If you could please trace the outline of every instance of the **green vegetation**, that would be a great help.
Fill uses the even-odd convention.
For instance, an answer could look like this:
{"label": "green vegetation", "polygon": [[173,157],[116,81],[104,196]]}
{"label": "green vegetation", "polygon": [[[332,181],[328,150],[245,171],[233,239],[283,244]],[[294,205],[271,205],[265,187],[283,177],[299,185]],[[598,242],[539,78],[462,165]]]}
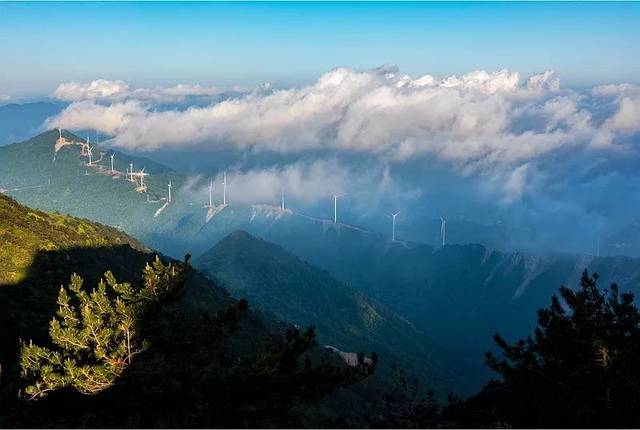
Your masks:
{"label": "green vegetation", "polygon": [[[377,364],[360,356],[356,365],[346,366],[337,355],[316,346],[314,329],[301,330],[272,320],[266,322],[249,309],[247,300],[233,301],[226,292],[187,267],[156,256],[119,232],[90,222],[32,211],[0,196],[12,230],[11,244],[20,250],[20,238],[26,237],[31,261],[2,263],[25,274],[19,282],[0,285],[0,396],[0,427],[110,427],[282,427],[323,420],[308,414],[309,407],[337,389],[357,383],[371,375]],[[85,240],[99,233],[107,246],[82,246]],[[46,246],[38,247],[37,235]],[[67,288],[59,286],[70,281]]]}
{"label": "green vegetation", "polygon": [[[145,225],[152,221],[155,212],[163,203],[147,203],[146,195],[135,192],[133,185],[121,176],[117,178],[108,174],[110,162],[106,149],[95,148],[95,159],[101,159],[102,171],[86,166],[87,158],[81,156],[79,145],[68,145],[55,152],[55,144],[58,137],[58,130],[50,130],[23,142],[0,147],[0,189],[29,207],[69,214],[117,227],[143,241],[156,244]],[[114,161],[115,170],[125,172],[131,162],[136,169],[145,168],[151,175],[148,179],[149,197],[153,200],[158,200],[166,194],[166,183],[171,180],[177,191],[184,183],[184,178],[162,165],[149,160],[117,152]],[[84,142],[83,138],[64,131],[64,137],[77,142]],[[179,218],[184,214],[180,211],[174,215]],[[85,226],[83,224],[77,232],[81,234]],[[176,205],[181,202],[177,198]],[[163,247],[161,251],[168,251]]]}
{"label": "green vegetation", "polygon": [[20,363],[23,376],[33,382],[24,390],[31,400],[53,391],[70,385],[83,394],[95,394],[110,387],[137,355],[143,351],[144,343],[139,337],[140,325],[145,313],[182,287],[188,262],[177,268],[172,264],[164,265],[157,256],[153,265],[147,265],[144,270],[142,287],[137,289],[128,283],[118,283],[111,272],[105,273],[105,277],[90,294],[82,289],[82,278],[74,274],[68,287],[76,300],[71,301],[66,288],[61,288],[58,297],[58,319],[52,319],[49,331],[55,349],[35,345],[30,342],[21,344]]}
{"label": "green vegetation", "polygon": [[585,271],[582,276],[579,289],[575,291],[565,287],[560,287],[560,297],[553,296],[550,307],[539,311],[537,328],[531,337],[509,344],[498,334],[495,339],[502,352],[502,359],[488,353],[487,360],[489,366],[501,376],[501,381],[489,385],[471,403],[489,401],[495,411],[494,422],[507,422],[516,427],[614,427],[623,428],[640,426],[640,396],[638,390],[640,383],[640,313],[630,292],[620,293],[616,283],[603,291],[597,287],[598,275],[591,276]]}
{"label": "green vegetation", "polygon": [[[352,248],[334,247],[342,252],[339,273],[364,289],[363,285],[426,326],[438,326],[442,337],[465,339],[477,350],[484,327],[468,328],[475,321],[484,321],[489,313],[516,328],[495,338],[500,355],[489,354],[486,361],[499,377],[467,400],[452,397],[445,403],[426,391],[412,376],[421,372],[427,386],[459,383],[450,377],[454,356],[442,354],[427,338],[383,306],[275,246],[241,233],[232,235],[197,262],[213,280],[224,283],[240,301],[195,270],[155,254],[118,230],[77,218],[31,210],[4,196],[0,199],[0,427],[330,427],[353,426],[409,427],[638,427],[640,369],[636,359],[640,350],[640,315],[631,293],[620,293],[616,284],[604,291],[596,285],[601,278],[584,273],[578,289],[562,288],[549,307],[541,310],[531,336],[512,343],[513,334],[525,326],[527,308],[547,298],[559,279],[570,279],[576,261],[566,256],[544,264],[524,256],[488,253],[481,246],[448,246],[435,252],[429,248],[392,246],[383,252],[368,242],[356,242]],[[636,263],[628,259],[597,259],[592,265],[607,272],[606,279],[635,271]],[[337,354],[318,346],[317,342],[349,351],[380,352],[381,365],[359,353],[353,366],[347,366]],[[373,384],[372,372],[379,366],[381,376],[391,361],[400,363],[389,372],[392,384]],[[387,266],[421,268],[404,276]],[[281,321],[316,326],[316,330],[297,328]],[[372,247],[364,260],[358,247]],[[325,256],[324,266],[330,266],[334,256]],[[627,284],[635,283],[636,275],[624,279]],[[371,389],[385,390],[372,396]]]}
{"label": "green vegetation", "polygon": [[148,249],[133,239],[115,229],[81,219],[54,213],[47,213],[33,209],[28,210],[9,197],[0,195],[0,256],[0,285],[19,282],[25,278],[35,256],[42,251],[52,251],[69,249],[77,247],[92,248],[127,245],[133,248],[148,253]]}
{"label": "green vegetation", "polygon": [[640,366],[637,359],[640,349],[640,314],[632,293],[620,293],[617,285],[612,283],[607,291],[597,288],[598,275],[584,271],[580,281],[580,287],[575,291],[563,286],[559,289],[560,297],[553,295],[550,307],[539,310],[537,327],[531,336],[510,344],[496,333],[495,340],[501,352],[501,358],[487,352],[487,364],[499,375],[499,379],[491,381],[477,394],[465,400],[450,398],[447,406],[441,407],[431,398],[416,396],[415,390],[405,389],[393,395],[382,412],[382,424],[386,427],[420,428],[438,426],[450,427],[581,428],[637,428],[640,424],[639,406]]}
{"label": "green vegetation", "polygon": [[194,262],[195,266],[217,283],[223,286],[236,298],[246,298],[258,309],[273,316],[278,320],[291,322],[303,326],[314,325],[320,342],[333,346],[343,351],[376,352],[381,359],[377,375],[389,378],[392,364],[402,367],[408,374],[421,378],[423,385],[438,391],[442,398],[451,391],[459,392],[466,382],[456,375],[456,365],[459,359],[449,355],[433,341],[417,330],[408,322],[374,300],[336,280],[327,272],[316,268],[302,261],[278,246],[253,236],[243,231],[236,231],[228,236]]}

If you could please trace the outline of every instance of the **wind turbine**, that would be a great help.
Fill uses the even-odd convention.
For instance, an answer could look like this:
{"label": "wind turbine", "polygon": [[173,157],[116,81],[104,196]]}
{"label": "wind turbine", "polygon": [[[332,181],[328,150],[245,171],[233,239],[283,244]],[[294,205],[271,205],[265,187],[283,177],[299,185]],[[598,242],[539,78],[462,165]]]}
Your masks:
{"label": "wind turbine", "polygon": [[130,162],[129,165],[128,175],[129,179],[130,182],[134,182],[134,177],[133,179],[134,173],[133,167],[133,162]]}
{"label": "wind turbine", "polygon": [[391,214],[392,218],[392,241],[396,242],[395,241],[395,236],[396,220],[397,214],[398,216],[400,212],[396,212],[396,213]]}
{"label": "wind turbine", "polygon": [[446,220],[445,218],[441,216],[441,230],[442,246],[444,247],[446,244]]}
{"label": "wind turbine", "polygon": [[[87,144],[87,152],[89,159],[89,161],[88,166],[92,166],[92,150],[95,148],[88,143]],[[87,137],[87,143],[88,141],[88,139]]]}
{"label": "wind turbine", "polygon": [[59,132],[59,140],[62,141],[62,131],[60,127],[58,128]]}
{"label": "wind turbine", "polygon": [[114,166],[114,162],[115,152],[110,155],[111,163],[111,172],[112,174],[115,173]]}
{"label": "wind turbine", "polygon": [[209,188],[209,201],[208,208],[212,208],[213,206],[213,180],[210,180]]}
{"label": "wind turbine", "polygon": [[223,205],[226,206],[226,193],[227,181],[226,172],[224,172],[223,175]]}
{"label": "wind turbine", "polygon": [[285,204],[284,189],[282,189],[281,192],[281,210],[284,211],[285,211]]}
{"label": "wind turbine", "polygon": [[149,173],[145,173],[145,171],[146,167],[142,167],[144,168],[139,172],[137,174],[140,178],[140,186],[141,188],[145,188],[144,181],[144,177],[149,175]]}
{"label": "wind turbine", "polygon": [[340,197],[345,195],[343,194],[333,194],[334,200],[334,224],[337,224],[337,199]]}
{"label": "wind turbine", "polygon": [[171,189],[172,185],[170,180],[168,184],[168,202],[170,203],[172,201],[171,194]]}

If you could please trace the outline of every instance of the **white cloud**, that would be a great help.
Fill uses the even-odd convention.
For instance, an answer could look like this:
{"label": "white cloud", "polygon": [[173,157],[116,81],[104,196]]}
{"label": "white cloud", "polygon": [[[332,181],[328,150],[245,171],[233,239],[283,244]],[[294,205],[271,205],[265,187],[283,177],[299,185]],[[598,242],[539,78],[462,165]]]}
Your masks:
{"label": "white cloud", "polygon": [[191,96],[218,96],[228,91],[239,92],[246,92],[246,88],[234,87],[227,89],[188,84],[180,84],[169,87],[141,88],[131,88],[126,82],[119,80],[114,81],[102,79],[98,79],[90,82],[70,82],[60,84],[52,95],[56,99],[72,102],[77,102],[90,100],[102,102],[115,102],[129,100],[151,101],[162,103],[180,102]]}
{"label": "white cloud", "polygon": [[[419,196],[421,192],[406,184],[399,184],[390,174],[388,168],[380,165],[372,166],[349,166],[335,159],[314,159],[266,168],[258,168],[246,170],[228,170],[227,175],[227,196],[229,201],[239,205],[260,204],[279,205],[283,190],[286,200],[295,202],[297,207],[312,206],[325,200],[328,208],[333,193],[344,194],[343,199],[348,201],[351,207],[356,207],[362,212],[374,209],[382,200],[392,197],[395,204],[405,204]],[[208,200],[208,185],[211,178],[200,178],[188,185],[184,191],[191,192],[197,195],[197,199],[204,202]],[[213,178],[215,199],[220,200],[222,193],[222,172]]]}
{"label": "white cloud", "polygon": [[421,157],[430,157],[450,163],[461,174],[482,173],[505,179],[504,190],[515,196],[522,195],[526,186],[527,164],[562,149],[602,150],[614,147],[619,133],[637,130],[640,126],[639,101],[635,87],[626,85],[593,88],[592,97],[614,97],[619,106],[615,114],[596,125],[584,97],[575,92],[561,90],[558,79],[549,71],[530,77],[523,82],[519,74],[504,69],[494,72],[479,71],[438,79],[428,74],[414,79],[392,67],[385,66],[371,71],[360,72],[345,68],[338,68],[324,74],[312,85],[280,90],[264,89],[202,107],[193,106],[182,110],[156,110],[153,105],[163,97],[182,97],[188,94],[215,94],[216,89],[185,85],[157,90],[131,89],[122,82],[91,83],[80,89],[65,86],[65,91],[85,99],[74,103],[48,124],[71,128],[93,128],[114,135],[113,144],[130,149],[148,151],[165,148],[181,148],[194,145],[218,147],[226,145],[244,150],[302,154],[309,150],[369,154],[386,162],[400,162]]}
{"label": "white cloud", "polygon": [[616,130],[620,130],[626,132],[633,132],[640,131],[640,94],[636,95],[621,97],[618,102],[618,110],[613,116],[606,121],[605,125],[610,128]]}
{"label": "white cloud", "polygon": [[520,78],[519,74],[504,69],[497,72],[491,73],[484,71],[476,71],[468,73],[460,77],[454,76],[449,77],[443,80],[439,85],[445,88],[455,88],[459,89],[480,91],[489,94],[504,92],[514,91],[518,89]]}
{"label": "white cloud", "polygon": [[640,87],[626,83],[621,84],[614,84],[598,86],[592,89],[592,94],[595,96],[613,96],[613,97],[636,94],[635,95],[640,94]]}
{"label": "white cloud", "polygon": [[2,94],[0,92],[0,102],[4,102],[9,100],[12,98],[8,95]]}
{"label": "white cloud", "polygon": [[87,83],[71,82],[60,84],[54,92],[52,96],[60,100],[69,101],[96,100],[121,100],[127,97],[130,92],[129,86],[123,81],[111,81],[103,79],[99,79]]}
{"label": "white cloud", "polygon": [[[107,126],[105,130],[116,130],[116,144],[150,150],[165,146],[179,146],[214,140],[237,146],[285,152],[303,151],[307,149],[326,148],[387,153],[398,158],[408,157],[421,152],[441,152],[443,141],[459,145],[461,140],[499,135],[507,127],[513,99],[517,99],[525,93],[542,88],[549,78],[548,73],[534,80],[535,85],[519,86],[519,74],[503,70],[495,73],[475,72],[458,77],[450,77],[437,82],[431,76],[423,76],[415,80],[383,70],[360,72],[342,68],[326,73],[313,85],[263,94],[255,93],[202,108],[193,108],[182,111],[155,112],[149,107],[135,116],[125,108],[126,119],[114,119],[116,124]],[[61,122],[67,121],[63,112]],[[114,107],[104,106],[105,111]]]}
{"label": "white cloud", "polygon": [[631,133],[640,131],[640,87],[635,85],[626,84],[608,85],[600,86],[596,87],[592,90],[592,94],[597,97],[608,97],[613,98],[615,102],[616,112],[609,118],[605,121],[604,128],[610,130]]}
{"label": "white cloud", "polygon": [[73,103],[69,106],[59,115],[48,119],[45,125],[47,128],[58,127],[70,129],[92,129],[111,134],[115,134],[126,127],[132,117],[143,115],[147,112],[146,108],[138,101],[126,101],[105,106],[97,104],[93,101],[82,101]]}
{"label": "white cloud", "polygon": [[506,192],[507,190],[507,200],[515,200],[519,198],[522,194],[524,190],[529,165],[525,164],[518,167],[512,172],[507,181],[505,187]]}
{"label": "white cloud", "polygon": [[560,82],[553,71],[548,70],[543,73],[534,75],[528,78],[526,82],[526,89],[534,91],[542,91],[546,90],[553,91],[560,91]]}

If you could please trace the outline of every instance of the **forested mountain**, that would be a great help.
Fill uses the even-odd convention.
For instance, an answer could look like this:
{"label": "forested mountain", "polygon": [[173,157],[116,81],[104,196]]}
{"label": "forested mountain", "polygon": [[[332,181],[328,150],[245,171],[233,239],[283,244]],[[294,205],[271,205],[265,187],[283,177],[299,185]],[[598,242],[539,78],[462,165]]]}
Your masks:
{"label": "forested mountain", "polygon": [[513,340],[526,335],[535,327],[535,311],[546,304],[559,285],[577,287],[580,274],[585,268],[598,273],[603,283],[618,282],[621,287],[636,292],[640,291],[640,260],[628,257],[602,257],[562,254],[538,255],[492,251],[478,244],[459,245],[455,244],[437,248],[409,242],[391,242],[377,235],[347,228],[334,228],[331,224],[325,229],[296,228],[299,224],[289,222],[289,230],[273,228],[262,233],[265,238],[276,243],[315,266],[326,270],[338,280],[376,300],[389,309],[405,318],[419,330],[449,350],[475,362],[474,370],[480,368],[481,379],[490,377],[490,373],[481,371],[484,352],[494,347],[492,336],[499,331],[506,339]]}
{"label": "forested mountain", "polygon": [[[89,168],[79,145],[67,145],[55,151],[57,131],[50,131],[28,141],[0,148],[0,186],[6,193],[31,206],[89,218],[125,231],[145,244],[175,258],[192,251],[196,258],[234,230],[241,229],[281,246],[288,252],[328,272],[340,282],[367,295],[402,317],[439,344],[481,366],[483,352],[494,346],[490,336],[499,331],[509,340],[524,336],[535,325],[535,311],[546,304],[550,296],[560,284],[575,286],[583,268],[600,273],[603,282],[616,281],[624,288],[637,290],[640,260],[624,257],[601,257],[560,254],[539,255],[491,250],[477,244],[448,244],[441,248],[406,241],[392,241],[380,234],[357,227],[310,216],[296,211],[267,205],[218,205],[212,210],[202,207],[206,196],[190,192],[187,178],[149,160],[132,158],[120,153],[115,155],[115,174],[110,174],[107,149],[98,150],[99,165]],[[148,195],[137,193],[134,184],[125,180],[123,173],[131,161],[138,170],[146,165]],[[168,181],[173,183],[174,194],[170,205],[166,202]],[[71,140],[84,141],[64,131],[64,135]]]}
{"label": "forested mountain", "polygon": [[[63,130],[64,138],[75,143],[57,147],[58,130],[50,130],[28,140],[0,148],[0,191],[5,193],[32,207],[84,217],[124,230],[149,246],[175,258],[189,251],[196,257],[231,232],[240,229],[281,244],[280,235],[295,236],[336,231],[349,235],[357,233],[360,239],[368,237],[385,242],[385,237],[361,227],[339,223],[333,225],[332,220],[300,212],[292,208],[283,211],[280,207],[267,204],[236,204],[232,179],[230,174],[229,205],[221,205],[220,184],[216,184],[215,207],[210,210],[204,206],[208,201],[207,188],[210,178],[185,176],[147,158],[134,157],[97,144],[91,166],[87,166],[89,160],[81,145],[86,139]],[[147,194],[135,192],[136,185],[126,180],[126,172],[131,162],[136,172],[145,167]],[[453,239],[464,240],[472,229],[477,235],[482,226],[451,220],[449,228]],[[169,181],[172,185],[172,203],[167,205]],[[434,236],[440,227],[430,222],[429,227]],[[111,172],[110,155],[114,153],[114,172]],[[485,234],[505,235],[492,229]]]}
{"label": "forested mountain", "polygon": [[[392,240],[356,227],[332,223],[271,207],[225,208],[203,225],[200,210],[187,202],[165,207],[159,216],[130,183],[97,167],[91,168],[73,145],[55,152],[45,134],[45,140],[0,148],[0,160],[4,182],[20,177],[32,152],[53,166],[32,172],[40,182],[29,188],[4,188],[6,193],[23,196],[46,206],[49,192],[52,205],[101,218],[117,217],[125,231],[140,229],[143,243],[161,242],[175,251],[197,232],[204,237],[196,245],[201,248],[228,229],[246,225],[283,248],[240,234],[232,235],[197,261],[216,279],[250,301],[237,300],[188,265],[160,256],[118,229],[77,218],[30,209],[0,195],[0,323],[4,329],[0,333],[0,426],[23,427],[59,426],[180,427],[368,426],[403,427],[454,426],[542,426],[637,425],[637,364],[639,315],[632,296],[608,285],[610,280],[619,282],[621,290],[637,290],[639,261],[630,258],[563,255],[539,256],[491,251],[479,245],[448,245],[439,248]],[[376,397],[367,383],[376,361],[355,353],[349,367],[342,356],[316,344],[316,333],[279,322],[276,317],[291,317],[294,323],[318,323],[320,342],[349,342],[341,329],[347,326],[354,338],[368,338],[346,352],[372,351],[374,345],[404,362],[412,353],[427,359],[413,367],[426,374],[444,368],[446,373],[433,380],[449,382],[450,365],[430,353],[434,341],[465,354],[465,359],[481,361],[495,331],[501,334],[489,363],[499,377],[467,400],[453,399],[445,405],[413,388],[407,373],[393,372],[398,385]],[[180,176],[157,165],[155,187]],[[599,288],[587,273],[577,282],[584,267],[599,273]],[[411,339],[421,339],[430,348],[408,350]],[[292,257],[288,251],[332,273],[328,274]],[[131,349],[124,340],[123,333],[134,333]],[[560,299],[548,300],[561,284]],[[165,219],[158,230],[149,221]],[[340,305],[353,311],[337,314]],[[10,153],[13,164],[1,156]]]}
{"label": "forested mountain", "polygon": [[321,253],[303,252],[309,248],[293,242],[285,248],[330,272],[350,286],[371,296],[412,322],[417,328],[447,347],[470,356],[479,356],[491,346],[491,336],[499,330],[508,339],[515,339],[528,333],[535,325],[535,311],[546,304],[559,285],[577,286],[581,271],[585,269],[599,273],[603,283],[617,282],[624,288],[638,292],[640,287],[640,260],[627,257],[601,257],[560,254],[541,256],[524,253],[506,253],[489,250],[480,245],[449,245],[435,249],[424,245],[395,243],[395,244],[353,248],[351,239],[336,235],[330,238],[326,235]]}
{"label": "forested mountain", "polygon": [[[361,360],[349,367],[337,354],[315,345],[315,333],[258,317],[244,301],[234,301],[228,293],[189,268],[188,262],[180,263],[155,255],[152,251],[117,230],[84,220],[30,209],[0,195],[0,271],[3,277],[0,286],[0,357],[0,426],[22,427],[63,426],[141,426],[292,426],[311,419],[307,411],[327,394],[369,376],[374,364]],[[303,409],[300,402],[312,402]],[[328,416],[315,416],[320,421]]]}
{"label": "forested mountain", "polygon": [[402,317],[392,312],[376,301],[336,280],[327,272],[309,265],[276,245],[250,235],[243,231],[236,231],[225,238],[195,261],[193,265],[221,285],[238,299],[245,298],[257,308],[274,315],[277,319],[290,322],[303,326],[311,325],[315,327],[320,342],[345,351],[375,351],[380,358],[378,372],[388,372],[392,364],[399,365],[409,374],[420,378],[422,384],[443,394],[454,392],[460,394],[469,393],[473,376],[471,369],[463,369],[461,358],[449,354]]}

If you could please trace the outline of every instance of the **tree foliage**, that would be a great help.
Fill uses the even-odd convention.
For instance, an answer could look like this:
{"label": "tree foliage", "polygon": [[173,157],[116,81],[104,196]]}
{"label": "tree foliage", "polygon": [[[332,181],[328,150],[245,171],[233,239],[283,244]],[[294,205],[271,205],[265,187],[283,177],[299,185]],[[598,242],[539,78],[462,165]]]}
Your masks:
{"label": "tree foliage", "polygon": [[440,406],[432,390],[423,395],[420,392],[418,379],[409,377],[402,368],[392,365],[392,379],[393,383],[391,389],[383,393],[377,407],[378,411],[375,423],[376,427],[383,428],[430,428],[436,426],[439,420]]}
{"label": "tree foliage", "polygon": [[132,362],[133,358],[146,347],[141,334],[140,322],[144,315],[168,297],[177,294],[181,288],[188,265],[188,259],[179,267],[172,263],[164,264],[157,256],[155,261],[144,269],[142,287],[136,288],[129,283],[118,283],[110,271],[106,272],[96,288],[89,292],[84,291],[82,278],[74,274],[67,288],[61,287],[57,301],[58,307],[57,316],[51,320],[49,330],[52,346],[38,346],[31,342],[22,344],[20,363],[23,376],[29,383],[24,392],[29,399],[41,398],[51,391],[70,386],[84,394],[96,394],[113,385],[115,381]]}
{"label": "tree foliage", "polygon": [[464,406],[466,416],[475,420],[474,424],[509,425],[519,427],[638,427],[640,423],[640,363],[637,359],[640,352],[640,315],[631,293],[620,293],[617,285],[612,284],[608,290],[601,291],[597,285],[598,276],[584,271],[579,288],[575,291],[563,286],[560,290],[560,297],[553,296],[550,307],[538,311],[538,324],[532,336],[510,344],[498,334],[494,338],[502,353],[502,358],[487,353],[487,364],[501,376],[501,380],[488,384],[482,392]]}

